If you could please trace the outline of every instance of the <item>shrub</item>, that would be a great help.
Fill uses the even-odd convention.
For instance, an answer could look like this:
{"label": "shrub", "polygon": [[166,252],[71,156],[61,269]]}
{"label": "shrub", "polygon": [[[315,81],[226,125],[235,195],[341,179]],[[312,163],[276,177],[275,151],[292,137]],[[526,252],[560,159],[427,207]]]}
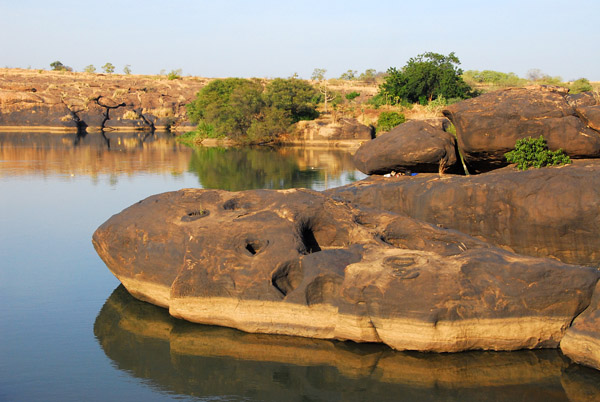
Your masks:
{"label": "shrub", "polygon": [[360,96],[360,93],[356,91],[354,91],[345,95],[345,98],[350,101],[351,101]]}
{"label": "shrub", "polygon": [[96,67],[90,64],[84,68],[84,72],[89,73],[95,73],[96,71]]}
{"label": "shrub", "polygon": [[570,92],[573,93],[579,93],[583,92],[592,91],[593,89],[589,81],[585,78],[580,78],[572,83],[570,86]]}
{"label": "shrub", "polygon": [[539,168],[546,166],[569,164],[571,163],[570,157],[564,153],[561,148],[555,151],[550,151],[543,136],[537,138],[528,137],[523,139],[517,140],[514,150],[504,154],[508,162],[517,164],[517,168],[521,170],[526,170],[530,167]]}
{"label": "shrub", "polygon": [[167,78],[168,80],[172,80],[181,79],[182,69],[178,69],[176,70],[172,70],[167,74]]}
{"label": "shrub", "polygon": [[114,73],[115,69],[114,65],[110,64],[112,63],[106,62],[102,67],[103,71],[108,74],[110,74]]}
{"label": "shrub", "polygon": [[382,112],[379,116],[376,129],[377,132],[388,131],[397,126],[405,122],[405,115],[395,112]]}

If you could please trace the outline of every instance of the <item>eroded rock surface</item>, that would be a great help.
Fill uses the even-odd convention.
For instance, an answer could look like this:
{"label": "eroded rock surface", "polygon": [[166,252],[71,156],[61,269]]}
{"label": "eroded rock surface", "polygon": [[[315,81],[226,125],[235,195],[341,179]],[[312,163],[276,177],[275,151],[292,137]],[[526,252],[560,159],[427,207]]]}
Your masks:
{"label": "eroded rock surface", "polygon": [[370,140],[374,135],[374,129],[359,123],[356,119],[350,118],[342,118],[335,122],[328,117],[322,117],[318,119],[307,121],[301,121],[296,124],[295,133],[291,140],[303,142],[309,142],[328,141],[335,140],[339,141],[348,140],[354,141],[361,140]]}
{"label": "eroded rock surface", "polygon": [[526,88],[513,88],[492,92],[448,106],[443,112],[453,123],[456,128],[459,147],[472,170],[479,171],[486,171],[506,165],[504,154],[514,148],[517,140],[523,138],[544,136],[550,150],[562,149],[573,158],[600,158],[600,132],[594,130],[595,125],[590,125],[580,119],[574,108],[594,105],[596,101],[593,95],[569,96],[564,88],[554,87],[528,87]]}
{"label": "eroded rock surface", "polygon": [[379,136],[373,140],[363,143],[354,156],[354,162],[357,169],[367,174],[385,174],[393,171],[400,172],[408,171],[417,172],[435,172],[448,170],[453,168],[457,161],[456,150],[456,142],[454,136],[446,132],[441,127],[435,127],[426,121],[409,121],[394,128],[389,132]]}
{"label": "eroded rock surface", "polygon": [[574,361],[600,370],[600,281],[596,287],[590,306],[580,315],[574,321],[561,342],[560,346],[563,353]]}
{"label": "eroded rock surface", "polygon": [[600,266],[600,161],[584,160],[565,166],[519,171],[511,167],[475,176],[464,176],[424,174],[413,177],[404,176],[388,178],[374,177],[325,192],[360,205],[399,213],[444,227],[455,229],[522,254],[557,258],[566,263]]}
{"label": "eroded rock surface", "polygon": [[364,211],[310,190],[257,190],[232,193],[223,191],[188,189],[150,197],[113,216],[94,233],[93,242],[100,256],[129,291],[138,298],[168,308],[171,315],[195,322],[233,327],[249,332],[285,334],[328,339],[348,339],[360,342],[382,342],[400,350],[455,351],[474,349],[508,350],[557,346],[572,319],[587,306],[600,273],[595,269],[567,265],[557,261],[515,255],[463,234],[390,213]]}

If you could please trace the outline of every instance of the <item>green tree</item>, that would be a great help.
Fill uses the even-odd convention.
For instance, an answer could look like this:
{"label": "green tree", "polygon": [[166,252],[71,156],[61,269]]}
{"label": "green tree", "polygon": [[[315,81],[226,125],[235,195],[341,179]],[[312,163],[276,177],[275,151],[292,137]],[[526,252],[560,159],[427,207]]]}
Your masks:
{"label": "green tree", "polygon": [[311,76],[311,79],[319,82],[324,80],[325,79],[325,75],[327,71],[326,69],[316,68],[315,68]]}
{"label": "green tree", "polygon": [[89,73],[94,73],[96,72],[96,68],[94,66],[90,64],[91,65],[89,65],[84,68],[84,72]]}
{"label": "green tree", "polygon": [[356,80],[356,77],[357,71],[349,69],[347,72],[343,73],[340,77],[341,80]]}
{"label": "green tree", "polygon": [[102,67],[103,71],[108,74],[110,74],[114,73],[115,69],[114,65],[110,64],[112,63],[106,62]]}
{"label": "green tree", "polygon": [[132,71],[131,69],[131,65],[128,64],[124,66],[123,71],[126,75],[130,75]]}
{"label": "green tree", "polygon": [[73,69],[71,67],[63,65],[63,63],[59,61],[55,61],[49,64],[51,65],[53,71],[72,71]]}
{"label": "green tree", "polygon": [[446,56],[436,53],[428,52],[410,59],[402,69],[390,68],[384,82],[380,87],[380,93],[388,97],[394,103],[398,103],[402,100],[425,103],[441,96],[448,98],[459,98],[464,99],[472,96],[473,92],[471,87],[464,82],[461,76],[463,72],[458,66],[460,62],[453,52]]}
{"label": "green tree", "polygon": [[375,69],[368,69],[364,71],[366,72],[360,74],[358,78],[361,81],[365,82],[372,83],[376,81],[376,76],[377,74]]}
{"label": "green tree", "polygon": [[261,81],[236,78],[229,78],[211,82],[198,93],[196,99],[187,105],[188,115],[191,121],[197,123],[201,130],[215,136],[222,135],[242,141],[247,140],[255,142],[268,139],[285,132],[291,124],[300,120],[315,118],[317,114],[314,102],[316,90],[305,81],[293,78],[287,79],[275,79],[265,87]]}

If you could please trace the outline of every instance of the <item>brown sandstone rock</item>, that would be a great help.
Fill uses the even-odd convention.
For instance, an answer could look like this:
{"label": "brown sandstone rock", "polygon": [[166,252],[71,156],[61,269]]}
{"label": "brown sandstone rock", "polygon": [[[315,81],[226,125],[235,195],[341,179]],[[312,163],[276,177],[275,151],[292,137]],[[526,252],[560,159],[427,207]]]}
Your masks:
{"label": "brown sandstone rock", "polygon": [[223,191],[189,189],[150,197],[113,216],[94,233],[93,241],[95,248],[111,270],[134,296],[168,308],[171,315],[194,322],[233,327],[249,332],[284,334],[329,339],[348,339],[360,342],[382,342],[400,350],[455,351],[474,349],[508,350],[556,346],[573,318],[588,305],[592,289],[600,275],[596,269],[565,265],[557,261],[515,255],[457,232],[443,229],[395,214],[362,211],[311,190],[257,190],[232,193]]}
{"label": "brown sandstone rock", "polygon": [[476,176],[442,176],[427,174],[410,177],[379,178],[373,177],[344,187],[328,190],[327,194],[345,199],[359,205],[399,213],[444,227],[455,229],[522,254],[556,258],[568,263],[596,266],[600,264],[600,161],[576,161],[571,165],[528,170],[523,172],[510,167]]}
{"label": "brown sandstone rock", "polygon": [[567,331],[560,345],[562,352],[567,356],[577,363],[592,367],[600,370],[600,281],[596,286],[594,294],[589,307],[580,315],[574,321],[572,325]]}
{"label": "brown sandstone rock", "polygon": [[537,88],[514,88],[492,92],[448,106],[443,112],[453,123],[457,130],[458,145],[470,167],[476,171],[485,171],[506,165],[504,154],[513,149],[517,140],[523,138],[544,136],[551,150],[562,149],[570,156],[576,158],[600,158],[600,133],[589,128],[576,116],[574,110],[567,101],[565,92],[554,88]]}
{"label": "brown sandstone rock", "polygon": [[456,163],[457,159],[455,149],[455,137],[441,129],[433,126],[425,121],[409,121],[394,128],[390,131],[370,141],[363,143],[354,156],[354,163],[357,169],[366,174],[386,174],[392,171],[401,172],[405,171],[422,172],[437,172],[441,169],[451,169]]}
{"label": "brown sandstone rock", "polygon": [[600,132],[600,105],[596,105],[594,106],[579,107],[575,109],[577,114],[581,119],[586,126],[596,131]]}
{"label": "brown sandstone rock", "polygon": [[301,121],[296,124],[295,135],[295,139],[302,142],[326,141],[337,140],[370,140],[374,134],[372,128],[359,123],[356,119],[350,118],[342,118],[335,122],[328,118],[319,118],[319,119],[308,121]]}
{"label": "brown sandstone rock", "polygon": [[[479,352],[444,354],[396,352],[388,348],[298,337],[246,333],[222,327],[195,325],[171,318],[164,310],[132,298],[120,285],[104,304],[94,323],[94,333],[107,357],[119,368],[169,391],[181,394],[194,394],[200,388],[208,394],[215,395],[223,391],[224,382],[231,394],[247,395],[256,388],[277,394],[268,396],[252,394],[255,399],[289,401],[291,395],[305,395],[311,389],[316,400],[322,400],[324,387],[329,392],[335,391],[346,400],[364,401],[365,391],[371,400],[384,401],[390,399],[390,393],[401,387],[405,400],[481,400],[482,394],[492,401],[497,394],[504,400],[519,400],[526,394],[542,399],[560,399],[561,381],[571,397],[588,388],[591,392],[599,382],[600,374],[588,369],[590,378],[583,378],[576,368],[567,367],[569,362],[556,350],[530,350],[507,353]],[[311,384],[311,376],[304,370],[314,370],[320,374],[328,368],[327,383],[315,389]],[[283,370],[288,380],[278,388],[274,388],[273,379]],[[351,393],[352,387],[359,387],[361,392]],[[241,376],[247,381],[238,381]]]}

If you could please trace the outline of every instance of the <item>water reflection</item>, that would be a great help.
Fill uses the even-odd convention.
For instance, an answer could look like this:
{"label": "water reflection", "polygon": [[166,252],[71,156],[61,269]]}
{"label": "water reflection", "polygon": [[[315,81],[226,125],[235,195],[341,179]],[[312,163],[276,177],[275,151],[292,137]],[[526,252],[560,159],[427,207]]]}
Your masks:
{"label": "water reflection", "polygon": [[201,147],[193,149],[178,143],[172,135],[164,133],[134,132],[130,133],[118,132],[79,134],[73,133],[57,134],[41,133],[0,133],[0,175],[60,175],[69,177],[83,175],[95,178],[101,175],[108,175],[112,185],[118,182],[120,176],[133,176],[137,174],[169,174],[177,176],[188,174],[196,177],[201,187],[222,189],[235,191],[248,189],[265,188],[278,189],[300,187],[322,190],[350,183],[365,176],[354,168],[350,152],[346,150],[293,148],[213,148]]}
{"label": "water reflection", "polygon": [[480,352],[449,354],[399,353],[379,345],[360,345],[348,342],[337,342],[302,338],[245,333],[230,329],[192,324],[173,319],[165,310],[133,299],[121,285],[111,295],[98,315],[94,327],[95,334],[107,356],[112,359],[118,368],[151,383],[165,392],[196,396],[240,396],[263,400],[305,400],[318,401],[401,400],[558,401],[568,400],[583,401],[600,394],[600,373],[577,366],[573,366],[556,350],[525,351],[508,353]]}

